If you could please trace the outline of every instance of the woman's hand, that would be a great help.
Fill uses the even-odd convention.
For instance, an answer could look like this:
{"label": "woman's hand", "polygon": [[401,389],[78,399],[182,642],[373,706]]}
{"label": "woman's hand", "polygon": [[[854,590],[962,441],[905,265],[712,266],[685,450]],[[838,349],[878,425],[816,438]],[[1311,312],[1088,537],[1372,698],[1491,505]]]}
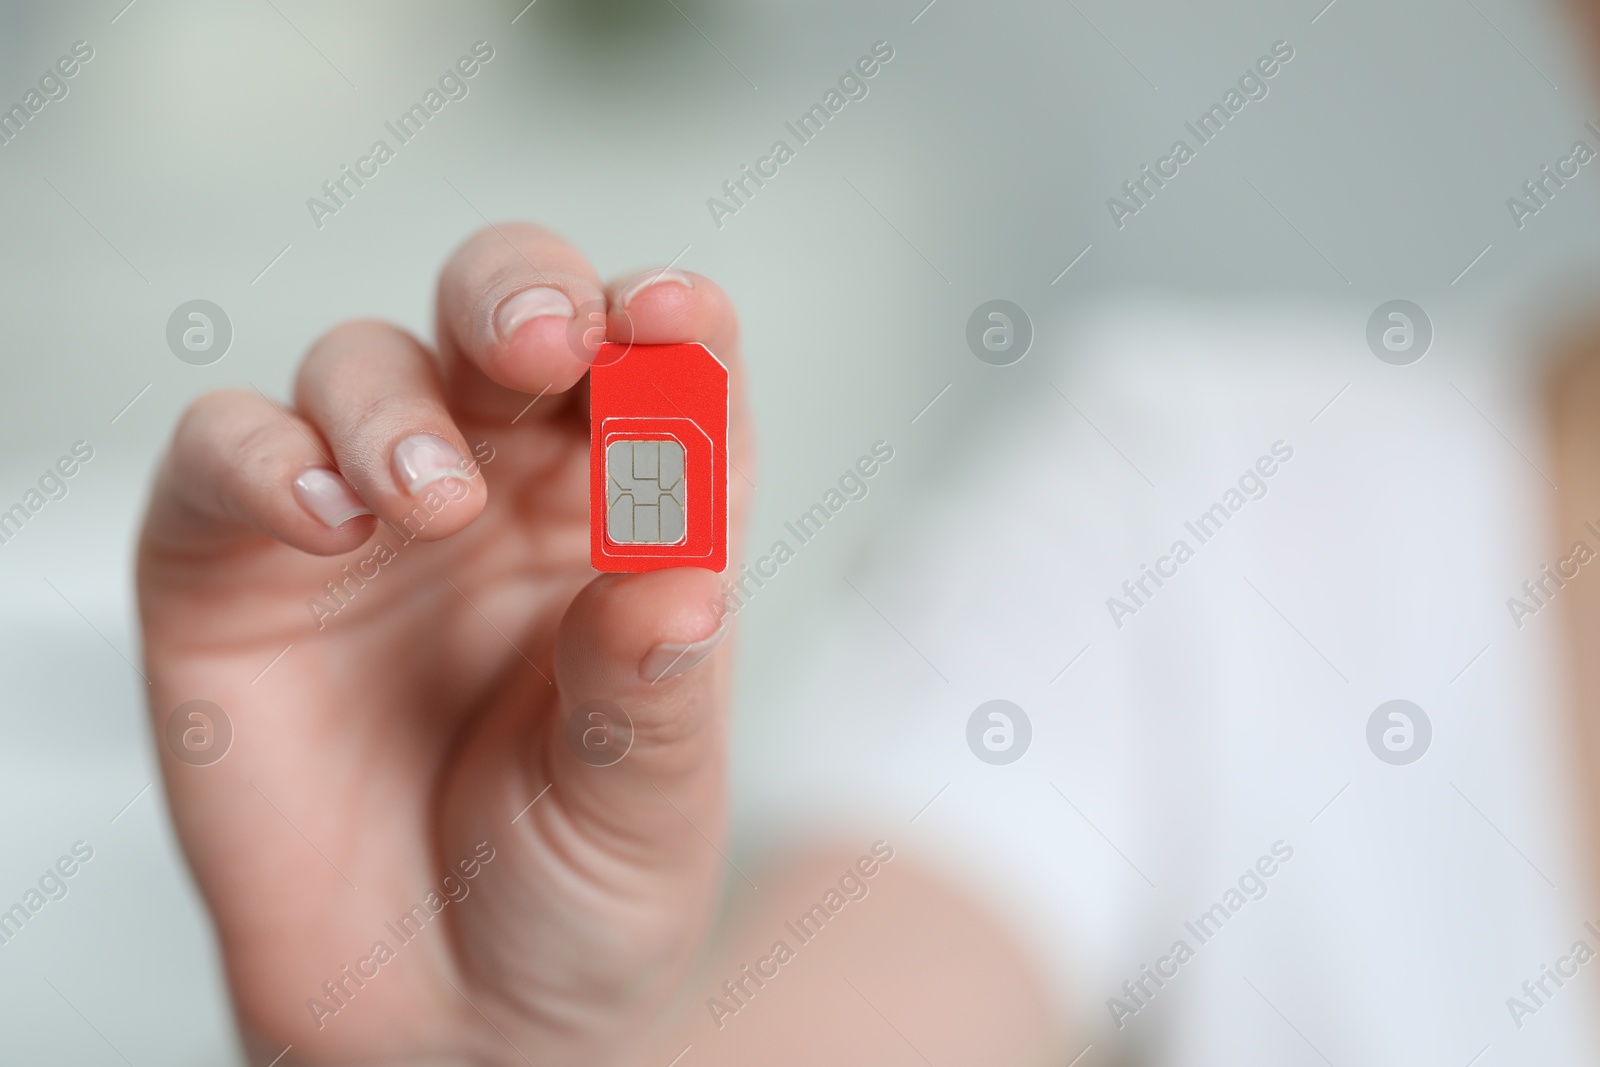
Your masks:
{"label": "woman's hand", "polygon": [[[292,1047],[280,1064],[608,1064],[627,1056],[681,980],[705,933],[721,879],[728,660],[717,575],[695,568],[599,577],[589,568],[587,364],[577,343],[589,309],[603,309],[608,333],[643,343],[704,341],[733,371],[731,498],[738,518],[749,454],[740,401],[737,326],[728,298],[704,277],[652,271],[604,288],[580,253],[534,225],[505,225],[478,232],[447,263],[438,286],[436,349],[383,322],[347,322],[319,340],[304,359],[289,408],[248,390],[208,394],[186,412],[160,472],[140,543],[138,581],[155,732],[166,737],[169,715],[188,700],[212,701],[232,721],[232,749],[209,766],[185,761],[161,744],[166,789],[184,848],[216,922],[236,1008],[259,1064]],[[592,766],[568,740],[568,718],[589,701],[612,701],[632,718],[632,749],[615,765]]]}

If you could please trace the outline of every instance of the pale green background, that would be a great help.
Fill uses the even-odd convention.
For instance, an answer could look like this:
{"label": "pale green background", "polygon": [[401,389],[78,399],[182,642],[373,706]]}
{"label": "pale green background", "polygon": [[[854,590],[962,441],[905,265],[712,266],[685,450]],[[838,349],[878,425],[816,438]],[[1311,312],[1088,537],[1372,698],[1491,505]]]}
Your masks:
{"label": "pale green background", "polygon": [[[1376,303],[1401,295],[1425,303],[1438,323],[1457,309],[1496,304],[1529,308],[1530,329],[1592,270],[1597,202],[1588,171],[1520,233],[1503,201],[1599,116],[1557,8],[1508,0],[1340,0],[1313,25],[1323,1],[1191,3],[1168,0],[987,3],[940,0],[913,23],[923,1],[794,3],[541,0],[512,26],[521,4],[154,0],[102,2],[0,5],[0,102],[9,103],[79,38],[97,55],[0,158],[0,293],[7,385],[0,398],[0,506],[8,505],[77,438],[92,441],[97,457],[1,554],[0,905],[8,904],[77,838],[89,840],[97,857],[0,957],[6,1062],[108,1064],[123,1062],[45,983],[54,982],[136,1065],[221,1063],[231,1038],[209,933],[154,790],[109,822],[155,773],[141,714],[127,562],[149,471],[178,412],[202,390],[248,383],[281,397],[306,343],[341,317],[379,315],[427,333],[435,267],[482,219],[533,218],[565,232],[607,274],[673,260],[720,279],[740,305],[762,448],[753,538],[763,545],[880,437],[895,442],[897,461],[745,614],[735,776],[745,796],[763,757],[762,695],[804,670],[841,576],[895,509],[910,506],[964,447],[1042,380],[1027,360],[1008,371],[979,364],[964,347],[966,316],[980,301],[1003,296],[1032,312],[1038,352],[1059,344],[1076,308],[1128,290],[1187,297]],[[1110,225],[1104,201],[1280,38],[1297,53],[1259,101],[1121,233]],[[464,101],[454,102],[321,232],[311,225],[304,201],[479,38],[497,50]],[[719,232],[704,203],[881,38],[897,51],[870,89]],[[198,296],[226,307],[237,332],[231,353],[210,368],[180,364],[162,338],[169,311]],[[1350,280],[1347,285],[1243,180],[1248,177]],[[762,840],[761,827],[742,819],[736,857]],[[1450,281],[1488,244],[1494,247],[1456,287]],[[910,421],[947,383],[953,387],[926,418]],[[1094,249],[1057,284],[1050,281],[1089,243]],[[109,420],[148,383],[152,388],[113,426]]]}

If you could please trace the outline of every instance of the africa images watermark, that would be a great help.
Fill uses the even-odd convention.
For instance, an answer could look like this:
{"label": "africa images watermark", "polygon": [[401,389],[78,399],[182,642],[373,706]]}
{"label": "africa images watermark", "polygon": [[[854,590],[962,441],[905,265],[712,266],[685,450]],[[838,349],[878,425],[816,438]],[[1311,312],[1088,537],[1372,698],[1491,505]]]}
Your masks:
{"label": "africa images watermark", "polygon": [[836,488],[830,487],[821,499],[791,522],[785,521],[784,526],[796,543],[792,546],[783,537],[774,541],[767,554],[741,567],[737,577],[723,577],[720,597],[711,600],[710,605],[720,625],[731,615],[737,615],[766,583],[778,575],[781,567],[793,559],[798,549],[816,538],[828,522],[851,502],[865,499],[870,491],[869,481],[895,456],[893,446],[884,439],[872,444],[870,455],[863,455],[839,477]]}
{"label": "africa images watermark", "polygon": [[[1520,992],[1522,996],[1507,997],[1506,1004],[1511,1020],[1519,1031],[1523,1028],[1527,1017],[1538,1014],[1567,982],[1578,976],[1581,967],[1596,958],[1596,950],[1585,940],[1580,938],[1572,946],[1567,954],[1557,959],[1553,965],[1543,964],[1537,977],[1523,982]],[[1592,920],[1583,925],[1588,934],[1600,941],[1600,930]]]}
{"label": "africa images watermark", "polygon": [[[398,538],[392,545],[389,537],[380,537],[362,558],[341,568],[338,574],[324,583],[326,598],[308,597],[307,605],[319,630],[325,629],[328,620],[353,604],[359,593],[380,576],[383,567],[398,559],[400,550],[415,541],[424,527],[450,503],[464,499],[470,491],[469,482],[451,475],[430,485],[399,526],[389,525]],[[462,473],[469,479],[477,477],[481,466],[492,461],[497,453],[486,440],[473,446],[474,460],[468,461]]]}
{"label": "africa images watermark", "polygon": [[863,855],[839,877],[835,886],[830,886],[819,901],[795,920],[784,923],[784,929],[796,941],[792,947],[786,939],[776,939],[767,954],[741,967],[737,976],[722,983],[722,997],[707,997],[706,1006],[719,1031],[724,1028],[727,1019],[743,1010],[761,989],[780,974],[782,967],[797,958],[798,949],[810,943],[849,903],[864,900],[870,892],[870,882],[895,856],[893,847],[881,839],[873,844],[869,855]]}
{"label": "africa images watermark", "polygon": [[[1523,596],[1507,597],[1506,606],[1517,629],[1523,629],[1527,618],[1536,615],[1553,601],[1556,594],[1581,573],[1581,568],[1598,557],[1596,552],[1584,539],[1575,541],[1569,554],[1553,563],[1544,565],[1537,577],[1524,582],[1522,589]],[[1600,530],[1592,519],[1583,525],[1589,533],[1600,539]]]}
{"label": "africa images watermark", "polygon": [[830,87],[819,102],[801,114],[796,121],[783,123],[786,129],[796,139],[793,147],[786,138],[776,139],[768,154],[758,158],[753,167],[742,164],[738,176],[723,183],[722,192],[726,200],[716,197],[708,198],[706,205],[717,228],[722,230],[726,218],[737,214],[768,181],[777,176],[782,166],[796,157],[798,147],[805,145],[819,135],[830,120],[841,112],[849,102],[865,99],[870,91],[868,81],[895,57],[894,48],[886,41],[880,40],[873,45],[870,54],[862,57],[838,79],[837,88]]}
{"label": "africa images watermark", "polygon": [[0,512],[0,545],[8,544],[19,534],[26,523],[49,503],[63,499],[69,494],[68,481],[95,456],[93,446],[85,440],[77,440],[71,447],[70,454],[63,455],[37,479],[37,488],[30,487],[22,495],[20,501]]}
{"label": "africa images watermark", "polygon": [[1141,564],[1140,575],[1121,584],[1125,599],[1114,596],[1107,598],[1106,606],[1117,629],[1122,629],[1126,618],[1138,614],[1167,582],[1177,576],[1182,565],[1195,557],[1198,547],[1208,543],[1248,502],[1263,499],[1269,492],[1268,480],[1294,456],[1294,448],[1280,439],[1271,446],[1270,454],[1263,455],[1238,478],[1236,487],[1228,487],[1220,500],[1193,520],[1185,523],[1186,530],[1195,538],[1196,544],[1191,546],[1187,539],[1181,537],[1174,542],[1168,554],[1157,559],[1153,568],[1148,564]]}
{"label": "africa images watermark", "polygon": [[462,902],[471,891],[469,883],[495,858],[496,853],[490,842],[482,841],[475,846],[472,856],[458,861],[457,866],[441,878],[437,889],[431,887],[421,900],[395,920],[384,924],[384,930],[396,941],[393,947],[382,937],[373,943],[368,954],[357,959],[353,965],[344,965],[335,978],[324,981],[321,996],[307,997],[306,1004],[318,1029],[323,1029],[327,1020],[342,1011],[365,985],[379,976],[382,967],[397,958],[398,950],[417,938],[434,918],[449,904]]}
{"label": "africa images watermark", "polygon": [[1230,88],[1219,103],[1214,104],[1194,122],[1185,121],[1184,126],[1195,139],[1193,147],[1185,137],[1175,140],[1168,154],[1156,160],[1153,171],[1150,164],[1143,165],[1138,176],[1123,183],[1122,190],[1128,200],[1108,197],[1107,206],[1111,219],[1119,230],[1125,227],[1127,218],[1139,213],[1167,182],[1181,174],[1181,167],[1196,158],[1199,150],[1217,137],[1232,119],[1250,102],[1265,99],[1269,92],[1268,82],[1296,55],[1288,41],[1280,40],[1272,45],[1270,54],[1262,56],[1238,79],[1237,88]]}
{"label": "africa images watermark", "polygon": [[[1566,184],[1579,176],[1581,168],[1596,158],[1597,151],[1582,139],[1577,139],[1566,156],[1558,158],[1553,169],[1549,164],[1542,166],[1539,174],[1523,183],[1521,191],[1526,201],[1515,196],[1507,198],[1506,205],[1517,230],[1524,229],[1528,218],[1536,215],[1551,202],[1559,191],[1565,188]],[[1592,120],[1585,123],[1586,129],[1600,138],[1600,126]]]}
{"label": "africa images watermark", "polygon": [[1249,903],[1263,899],[1269,892],[1268,880],[1293,858],[1295,850],[1282,839],[1271,844],[1270,854],[1262,855],[1225,891],[1220,900],[1193,920],[1183,924],[1196,943],[1193,947],[1182,936],[1174,942],[1168,953],[1158,958],[1153,965],[1144,963],[1136,976],[1124,982],[1121,989],[1122,997],[1107,997],[1106,1006],[1118,1030],[1123,1029],[1129,1017],[1136,1015],[1149,1006],[1159,991],[1179,974],[1181,968],[1195,957],[1198,948],[1212,941],[1225,925]]}
{"label": "africa images watermark", "polygon": [[63,855],[38,878],[36,887],[30,887],[18,902],[0,914],[0,944],[7,944],[19,934],[25,925],[49,903],[64,899],[69,891],[68,880],[94,857],[94,848],[80,839],[72,844],[69,855]]}
{"label": "africa images watermark", "polygon": [[0,108],[0,147],[5,147],[18,137],[29,122],[42,112],[49,103],[64,100],[70,92],[69,81],[79,73],[82,66],[94,58],[96,52],[88,42],[80,40],[72,45],[69,54],[62,56],[38,78],[37,87],[28,89],[19,103]]}
{"label": "africa images watermark", "polygon": [[469,82],[496,56],[493,47],[481,39],[471,46],[470,54],[462,56],[438,78],[437,87],[430,87],[418,102],[413,104],[394,121],[387,121],[383,124],[396,141],[393,147],[384,137],[374,141],[367,154],[356,159],[353,167],[342,163],[336,176],[321,185],[323,198],[312,196],[305,202],[311,218],[318,231],[324,227],[326,218],[338,214],[367,182],[377,176],[381,167],[396,157],[398,148],[410,143],[449,102],[465,99],[470,91]]}

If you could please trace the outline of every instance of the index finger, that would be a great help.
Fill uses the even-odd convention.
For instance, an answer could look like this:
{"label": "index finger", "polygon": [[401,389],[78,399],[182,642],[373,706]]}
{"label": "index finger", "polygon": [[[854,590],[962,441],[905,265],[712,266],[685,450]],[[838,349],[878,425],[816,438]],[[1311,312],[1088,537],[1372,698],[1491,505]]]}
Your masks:
{"label": "index finger", "polygon": [[594,316],[593,340],[597,348],[604,326],[605,295],[594,269],[575,248],[547,229],[527,222],[494,224],[473,234],[455,250],[440,274],[437,299],[437,333],[451,405],[477,416],[510,418],[527,405],[528,395],[565,394],[589,368],[585,349],[573,341],[583,336],[583,316]]}

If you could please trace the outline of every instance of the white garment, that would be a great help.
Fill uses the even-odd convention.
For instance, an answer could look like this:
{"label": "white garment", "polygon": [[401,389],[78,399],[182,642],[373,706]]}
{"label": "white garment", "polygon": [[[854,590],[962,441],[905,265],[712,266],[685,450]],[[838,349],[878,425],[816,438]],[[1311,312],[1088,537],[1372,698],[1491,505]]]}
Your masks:
{"label": "white garment", "polygon": [[[1539,365],[1530,355],[1494,357],[1485,333],[1444,326],[1421,363],[1390,367],[1366,350],[1364,309],[1232,310],[1116,305],[1063,338],[1042,325],[1034,353],[1012,368],[1011,408],[988,429],[971,429],[947,486],[882,530],[872,559],[840,574],[813,573],[839,589],[821,651],[794,665],[795,693],[765,693],[737,733],[741,826],[828,821],[868,841],[882,837],[982,890],[1056,978],[1064,1007],[1088,1020],[1099,1061],[1206,1067],[1279,1064],[1396,1065],[1481,1063],[1595,1064],[1596,963],[1516,1025],[1506,1000],[1590,935],[1561,703],[1558,611],[1542,611],[1518,629],[1506,603],[1523,585],[1587,531],[1555,531],[1538,407]],[[1014,700],[1032,720],[1032,747],[1018,763],[990,767],[967,749],[967,718],[982,701]],[[1427,755],[1406,767],[1382,763],[1367,746],[1368,716],[1395,697],[1422,706],[1434,729]],[[1186,928],[1280,840],[1294,853],[1206,944]],[[1204,544],[1187,528],[1281,440],[1294,455]],[[1182,938],[1195,955],[1118,1031],[1108,1004]],[[1196,551],[1119,629],[1106,603],[1182,538]]]}

